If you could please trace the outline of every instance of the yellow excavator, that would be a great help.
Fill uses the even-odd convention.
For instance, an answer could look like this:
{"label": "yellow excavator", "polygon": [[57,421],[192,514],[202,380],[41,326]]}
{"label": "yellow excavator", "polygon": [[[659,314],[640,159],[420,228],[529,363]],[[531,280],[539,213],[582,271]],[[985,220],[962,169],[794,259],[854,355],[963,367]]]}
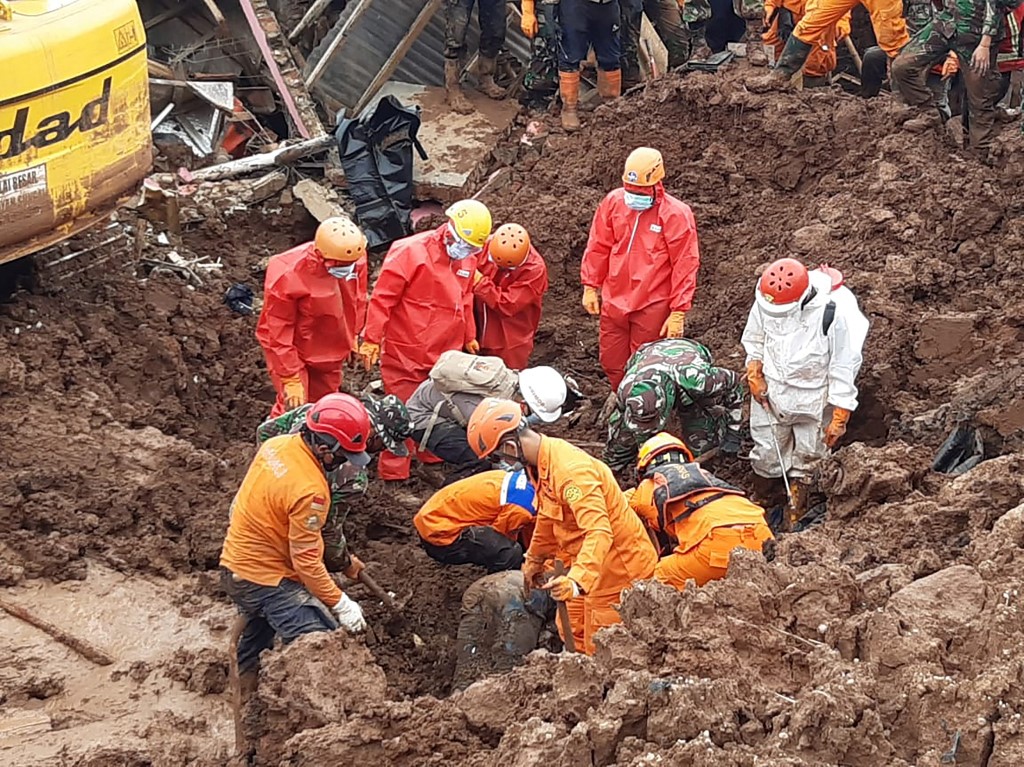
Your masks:
{"label": "yellow excavator", "polygon": [[151,167],[152,159],[145,32],[135,0],[0,0],[0,263],[19,258],[56,243],[104,219],[122,197],[134,191]]}

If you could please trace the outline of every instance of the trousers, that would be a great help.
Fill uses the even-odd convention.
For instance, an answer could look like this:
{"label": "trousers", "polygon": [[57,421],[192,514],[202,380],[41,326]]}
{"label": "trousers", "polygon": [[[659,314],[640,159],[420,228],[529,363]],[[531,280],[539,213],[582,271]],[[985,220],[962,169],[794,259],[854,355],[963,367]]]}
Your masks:
{"label": "trousers", "polygon": [[523,561],[523,551],[520,545],[489,526],[478,526],[465,529],[454,542],[446,546],[438,546],[421,539],[421,545],[430,557],[441,564],[452,565],[474,564],[485,568],[490,573],[520,569]]}

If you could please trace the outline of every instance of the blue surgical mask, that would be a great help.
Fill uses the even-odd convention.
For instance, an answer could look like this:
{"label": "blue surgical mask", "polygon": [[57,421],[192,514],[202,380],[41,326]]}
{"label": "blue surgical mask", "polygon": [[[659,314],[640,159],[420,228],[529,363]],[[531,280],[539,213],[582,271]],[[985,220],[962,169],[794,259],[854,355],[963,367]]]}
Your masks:
{"label": "blue surgical mask", "polygon": [[333,277],[340,280],[351,280],[357,277],[355,264],[350,264],[345,266],[331,267],[327,269],[328,273]]}
{"label": "blue surgical mask", "polygon": [[654,202],[653,196],[644,194],[638,194],[627,191],[624,194],[624,200],[626,204],[631,210],[638,211],[644,211],[649,209],[653,206]]}
{"label": "blue surgical mask", "polygon": [[447,253],[452,260],[456,261],[460,261],[470,257],[478,253],[480,249],[467,242],[460,239],[457,239],[446,245]]}

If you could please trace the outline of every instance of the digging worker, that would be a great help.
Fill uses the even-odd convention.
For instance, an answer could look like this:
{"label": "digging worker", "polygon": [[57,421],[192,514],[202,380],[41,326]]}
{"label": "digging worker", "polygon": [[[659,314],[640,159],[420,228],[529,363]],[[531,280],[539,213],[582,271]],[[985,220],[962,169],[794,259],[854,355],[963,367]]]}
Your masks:
{"label": "digging worker", "polygon": [[792,495],[789,516],[790,525],[806,511],[807,495],[815,463],[845,434],[850,416],[857,406],[857,388],[854,382],[861,365],[868,324],[849,289],[842,286],[841,275],[836,299],[831,296],[836,274],[818,269],[809,272],[803,264],[793,258],[783,258],[769,265],[757,282],[755,297],[741,340],[747,355],[747,381],[751,396],[750,430],[755,444],[750,457],[754,472],[764,478],[787,477]]}
{"label": "digging worker", "polygon": [[868,11],[878,45],[892,61],[910,39],[903,16],[903,0],[819,0],[808,3],[804,13],[789,36],[776,64],[774,75],[783,79],[792,77],[803,68],[808,58],[815,49],[828,45],[831,38],[836,35],[836,25],[860,3]]}
{"label": "digging worker", "polygon": [[561,417],[568,401],[572,407],[578,395],[574,382],[565,378],[555,368],[540,366],[516,372],[507,369],[499,358],[474,356],[452,351],[444,354],[435,365],[429,378],[420,385],[409,399],[408,406],[413,429],[413,438],[422,450],[427,450],[454,467],[449,481],[491,469],[490,462],[479,459],[467,441],[466,427],[478,404],[487,396],[521,397],[523,412],[531,422],[552,423]]}
{"label": "digging worker", "polygon": [[532,246],[528,231],[518,224],[506,224],[497,228],[487,243],[483,257],[474,277],[475,319],[481,354],[500,357],[509,367],[518,370],[526,367],[534,346],[534,338],[540,321],[543,297],[548,288],[547,267],[539,252]]}
{"label": "digging worker", "polygon": [[491,99],[503,99],[507,92],[495,82],[497,58],[505,41],[507,20],[507,13],[504,0],[445,0],[444,72],[447,104],[458,114],[469,114],[474,110],[461,89],[461,70],[467,54],[466,41],[474,5],[477,6],[480,32],[477,65],[478,89]]}
{"label": "digging worker", "polygon": [[[363,563],[348,551],[347,540],[344,534],[344,525],[355,501],[364,496],[368,488],[369,476],[367,467],[347,462],[328,474],[330,489],[330,503],[326,520],[321,530],[324,547],[323,561],[329,572],[348,572],[354,580],[363,568]],[[366,394],[359,398],[370,418],[371,429],[365,452],[375,455],[386,449],[399,456],[408,455],[405,442],[411,435],[412,427],[405,405],[394,394],[378,398]],[[264,422],[257,428],[257,443],[261,444],[275,436],[299,432],[305,423],[305,417],[314,405],[307,404]]]}
{"label": "digging worker", "polygon": [[[394,243],[384,261],[370,301],[359,354],[367,371],[378,361],[385,391],[407,402],[419,384],[426,379],[433,365],[444,351],[464,349],[474,354],[479,351],[473,314],[472,282],[477,259],[491,231],[491,214],[484,204],[474,200],[465,200],[454,204],[445,212],[449,220],[436,230],[417,234]],[[385,480],[408,479],[412,459],[384,452],[378,460],[378,475]]]}
{"label": "digging worker", "polygon": [[998,129],[996,106],[1000,96],[1001,80],[997,65],[999,43],[1004,32],[1006,14],[1020,4],[1020,0],[947,0],[942,11],[918,32],[892,64],[892,79],[906,104],[920,109],[922,127],[941,127],[945,121],[941,100],[927,82],[928,73],[933,67],[946,61],[949,53],[953,51],[959,61],[970,117],[966,146],[978,159],[987,162],[990,149]]}
{"label": "digging worker", "polygon": [[683,338],[670,338],[643,345],[631,359],[617,393],[616,406],[609,420],[608,440],[604,452],[604,461],[617,472],[633,464],[641,443],[667,428],[674,413],[677,417],[686,443],[693,452],[702,454],[718,445],[721,452],[735,455],[739,450],[743,403],[745,395],[742,376],[734,371],[715,366],[710,350],[698,342]]}
{"label": "digging worker", "polygon": [[413,522],[425,551],[435,561],[448,565],[474,564],[485,568],[489,572],[520,569],[523,561],[523,548],[517,540],[524,531],[528,540],[536,513],[535,490],[525,471],[521,469],[516,471],[492,470],[463,479],[439,490],[423,505],[414,517]]}
{"label": "digging worker", "polygon": [[689,206],[667,193],[662,182],[665,172],[661,153],[654,149],[642,147],[631,152],[625,163],[622,187],[611,191],[598,206],[592,223],[588,243],[582,259],[583,308],[591,315],[600,315],[599,348],[600,361],[614,392],[622,381],[627,361],[641,345],[661,337],[683,337],[685,313],[691,308],[699,265],[699,249],[695,220]]}
{"label": "digging worker", "polygon": [[673,0],[620,0],[621,10],[620,44],[621,48],[621,69],[624,89],[637,85],[642,81],[639,55],[642,18],[645,13],[667,49],[669,69],[675,69],[685,64],[697,46],[703,39],[703,25],[711,16],[711,9],[708,0],[687,0],[683,3]]}
{"label": "digging worker", "polygon": [[339,390],[343,378],[342,365],[356,350],[356,335],[365,313],[367,284],[366,236],[347,218],[327,218],[317,229],[314,241],[271,257],[266,271],[263,307],[257,324],[256,337],[263,349],[269,373],[277,395],[271,414],[275,416]]}
{"label": "digging worker", "polygon": [[701,468],[683,441],[663,431],[645,442],[640,451],[637,466],[640,483],[629,496],[629,504],[658,540],[663,555],[655,569],[654,578],[681,590],[685,588],[687,580],[694,579],[699,586],[726,575],[731,553],[737,547],[760,552],[764,542],[774,537],[766,521],[763,508],[751,502],[741,490],[723,481]]}
{"label": "digging worker", "polygon": [[308,411],[300,431],[267,439],[259,449],[231,505],[229,527],[221,554],[222,586],[248,621],[236,647],[240,673],[250,673],[257,670],[260,652],[273,646],[275,635],[287,644],[302,634],[344,628],[353,633],[366,628],[361,607],[340,590],[323,563],[324,544],[320,532],[326,520],[330,495],[328,474],[349,463],[364,467],[370,459],[364,450],[372,427],[365,407],[349,394],[333,394],[323,397]]}
{"label": "digging worker", "polygon": [[[468,431],[470,444],[481,458],[492,456],[525,467],[538,493],[538,510],[533,534],[522,567],[525,584],[547,590],[555,600],[571,604],[582,596],[582,617],[583,649],[588,655],[594,652],[593,638],[598,629],[621,621],[615,607],[622,591],[638,580],[652,577],[658,556],[639,518],[631,510],[609,467],[564,440],[541,435],[529,428],[518,404],[489,397],[481,403],[470,420]],[[540,585],[551,559],[559,559],[570,569]]]}
{"label": "digging worker", "polygon": [[[837,44],[851,33],[851,16],[849,11],[820,33],[812,44],[802,68],[804,87],[823,87],[830,83],[831,75],[837,64]],[[763,43],[774,48],[777,61],[783,54],[785,45],[805,13],[815,9],[822,0],[766,0],[764,7],[765,13],[765,31],[762,35]],[[884,53],[878,48],[883,57],[884,71]]]}

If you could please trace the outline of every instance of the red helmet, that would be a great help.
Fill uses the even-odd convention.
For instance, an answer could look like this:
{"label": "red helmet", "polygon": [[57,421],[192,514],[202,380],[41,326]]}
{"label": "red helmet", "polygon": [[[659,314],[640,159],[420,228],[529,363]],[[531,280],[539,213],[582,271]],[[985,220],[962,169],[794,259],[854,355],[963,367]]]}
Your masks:
{"label": "red helmet", "polygon": [[307,413],[305,423],[310,431],[334,441],[347,460],[357,466],[364,466],[371,460],[365,450],[372,427],[370,417],[364,405],[353,395],[342,393],[333,393],[324,396],[314,404]]}
{"label": "red helmet", "polygon": [[757,297],[759,306],[769,313],[778,315],[787,313],[805,297],[810,288],[808,271],[805,266],[795,259],[783,258],[771,263],[760,276],[757,287]]}

